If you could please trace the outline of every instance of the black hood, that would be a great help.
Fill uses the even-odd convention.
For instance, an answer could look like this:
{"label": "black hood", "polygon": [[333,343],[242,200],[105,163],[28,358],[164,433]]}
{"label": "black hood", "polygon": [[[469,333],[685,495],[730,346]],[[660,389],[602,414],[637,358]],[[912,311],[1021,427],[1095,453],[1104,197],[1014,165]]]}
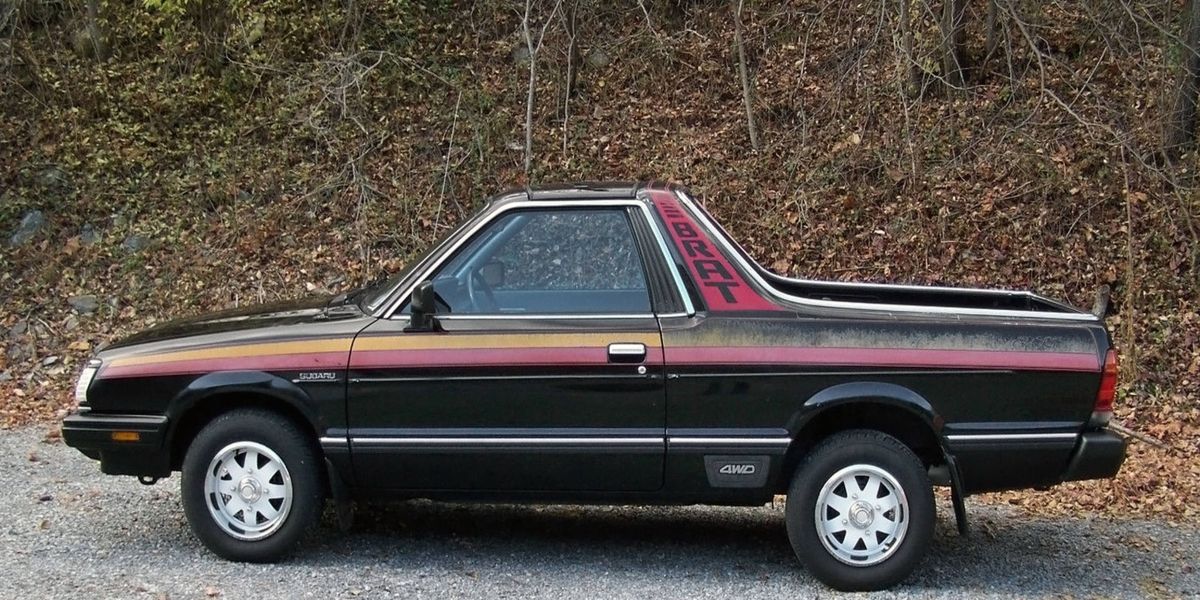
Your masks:
{"label": "black hood", "polygon": [[216,334],[289,325],[300,325],[337,319],[364,316],[355,304],[344,302],[344,296],[320,296],[237,308],[171,321],[134,334],[109,345],[106,350],[209,334]]}

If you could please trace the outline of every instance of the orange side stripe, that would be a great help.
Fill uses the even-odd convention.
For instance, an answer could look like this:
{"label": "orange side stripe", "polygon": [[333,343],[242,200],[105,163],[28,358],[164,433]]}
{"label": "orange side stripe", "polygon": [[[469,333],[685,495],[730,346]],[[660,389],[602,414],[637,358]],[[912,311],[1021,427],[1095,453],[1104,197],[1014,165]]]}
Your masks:
{"label": "orange side stripe", "polygon": [[349,352],[351,346],[352,338],[325,339],[238,345],[125,357],[114,360],[111,364],[115,366],[141,365],[168,362],[265,356],[270,355],[299,354],[333,352]]}
{"label": "orange side stripe", "polygon": [[365,336],[358,339],[355,345],[355,351],[450,349],[475,349],[605,347],[609,344],[621,342],[642,343],[649,347],[661,347],[661,342],[658,334],[638,333],[605,332],[569,334],[558,333],[546,334],[411,334],[392,336]]}

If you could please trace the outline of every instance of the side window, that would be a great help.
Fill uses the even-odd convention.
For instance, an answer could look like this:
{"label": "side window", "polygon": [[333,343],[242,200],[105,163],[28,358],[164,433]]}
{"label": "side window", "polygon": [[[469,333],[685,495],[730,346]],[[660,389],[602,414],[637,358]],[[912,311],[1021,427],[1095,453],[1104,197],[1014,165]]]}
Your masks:
{"label": "side window", "polygon": [[651,309],[647,281],[637,246],[626,213],[620,209],[579,209],[537,210],[513,211],[494,221],[473,239],[434,276],[435,289],[452,314],[648,313]]}

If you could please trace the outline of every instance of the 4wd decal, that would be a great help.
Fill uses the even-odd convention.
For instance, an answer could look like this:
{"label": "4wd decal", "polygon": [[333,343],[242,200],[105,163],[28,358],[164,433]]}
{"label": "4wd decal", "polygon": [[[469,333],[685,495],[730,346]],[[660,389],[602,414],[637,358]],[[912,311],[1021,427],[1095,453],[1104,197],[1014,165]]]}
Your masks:
{"label": "4wd decal", "polygon": [[718,469],[718,473],[725,475],[739,475],[746,476],[755,474],[757,471],[757,465],[751,463],[741,464],[730,463],[722,466]]}
{"label": "4wd decal", "polygon": [[743,276],[720,251],[707,234],[678,203],[671,191],[654,190],[647,192],[686,265],[689,272],[698,287],[708,309],[714,311],[756,311],[779,310],[779,307],[766,300],[747,284]]}

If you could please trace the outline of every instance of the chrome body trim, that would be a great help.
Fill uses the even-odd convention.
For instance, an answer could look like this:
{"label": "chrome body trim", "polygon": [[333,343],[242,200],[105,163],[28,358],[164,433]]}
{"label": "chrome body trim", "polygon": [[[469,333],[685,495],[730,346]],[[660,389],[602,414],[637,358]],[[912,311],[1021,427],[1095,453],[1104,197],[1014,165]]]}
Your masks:
{"label": "chrome body trim", "polygon": [[[577,381],[627,379],[635,378],[639,379],[654,378],[659,375],[632,372],[628,374],[580,374],[562,375],[548,374],[526,375],[455,376],[443,375],[434,376],[364,377],[351,378],[349,383],[379,383],[444,381],[520,381],[524,380],[529,381],[564,380]],[[634,365],[624,365],[630,368]]]}
{"label": "chrome body trim", "polygon": [[[419,283],[424,281],[475,235],[494,220],[510,211],[531,208],[581,208],[604,207],[632,207],[640,209],[657,237],[661,237],[650,209],[645,201],[636,199],[614,199],[612,200],[525,200],[506,203],[491,213],[469,225],[469,229],[452,244],[438,252],[436,258],[421,268],[419,275],[411,278],[411,283],[398,294],[391,304],[381,314],[381,318],[392,318]],[[687,292],[672,260],[667,260],[672,271],[678,291],[690,313],[694,314]],[[458,315],[459,318],[530,318],[530,315]],[[626,315],[615,317],[608,315],[602,315],[597,318],[631,318]],[[554,315],[550,318],[579,318],[574,316]],[[395,289],[388,292],[389,296],[396,293]],[[660,244],[665,248],[665,243],[660,239]],[[670,258],[669,253],[663,256]]]}
{"label": "chrome body trim", "polygon": [[[711,446],[780,446],[785,447],[791,443],[791,437],[738,437],[686,436],[587,436],[550,436],[546,437],[528,436],[511,437],[505,436],[488,436],[382,437],[360,436],[349,438],[349,442],[358,446],[423,446],[434,447],[457,446],[569,446],[573,445],[620,446],[662,444],[684,447]],[[321,445],[342,446],[347,444],[347,438],[321,437]]]}
{"label": "chrome body trim", "polygon": [[449,446],[551,446],[589,445],[606,445],[623,446],[653,444],[658,445],[664,443],[664,437],[600,437],[596,436],[584,437],[502,437],[490,436],[488,437],[357,437],[351,438],[353,444],[364,446],[389,446],[393,445],[438,447]]}
{"label": "chrome body trim", "polygon": [[660,228],[661,222],[652,214],[646,201],[641,201],[641,207],[656,240],[663,258],[667,264],[684,305],[684,311],[683,316],[695,316],[695,309],[690,296],[683,282],[682,276],[679,271],[679,266],[674,260]]}
{"label": "chrome body trim", "polygon": [[1076,438],[1079,434],[1066,432],[1058,433],[1023,433],[1001,434],[951,434],[946,436],[947,440],[952,441],[1041,441],[1064,440],[1071,440]]}
{"label": "chrome body trim", "polygon": [[647,348],[645,344],[641,343],[610,343],[607,348],[609,356],[645,356],[647,352]]}
{"label": "chrome body trim", "polygon": [[563,319],[575,320],[580,319],[641,319],[654,318],[654,313],[607,314],[591,313],[527,313],[513,313],[511,314],[481,314],[477,315],[467,314],[453,314],[437,315],[438,320],[511,320],[534,319],[542,320]]}
{"label": "chrome body trim", "polygon": [[[1058,313],[996,309],[959,308],[930,305],[906,305],[848,302],[812,299],[783,293],[762,278],[757,269],[746,261],[747,254],[732,247],[733,242],[717,228],[704,212],[696,209],[691,198],[680,190],[674,192],[680,201],[746,275],[754,280],[763,291],[777,299],[792,303],[823,308],[869,310],[899,313],[911,313],[966,317],[973,316],[1003,317],[1057,321],[1099,322],[1099,318],[1089,313]],[[837,283],[838,288],[844,285],[851,287],[883,287],[904,290],[963,292],[1003,292],[1002,290],[904,285],[882,285],[859,283],[844,284]],[[796,280],[805,284],[832,285],[831,282]],[[1027,291],[1009,293],[1032,297],[1037,296]]]}
{"label": "chrome body trim", "polygon": [[793,440],[789,437],[703,437],[681,436],[673,436],[668,438],[668,445],[689,446],[711,446],[715,445],[724,446],[750,445],[754,446],[765,445],[771,445],[788,446]]}

